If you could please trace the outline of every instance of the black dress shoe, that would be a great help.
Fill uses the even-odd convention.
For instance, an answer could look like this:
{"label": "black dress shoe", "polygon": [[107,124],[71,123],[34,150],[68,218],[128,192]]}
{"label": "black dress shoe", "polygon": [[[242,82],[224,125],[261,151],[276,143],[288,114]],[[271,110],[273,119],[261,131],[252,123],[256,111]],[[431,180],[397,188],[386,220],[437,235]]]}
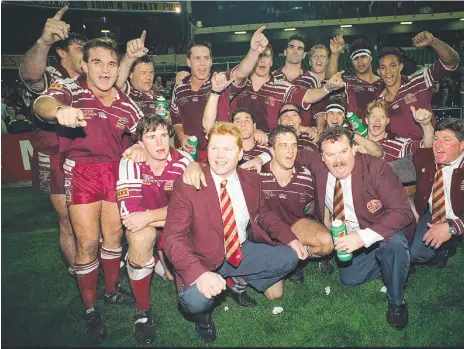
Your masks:
{"label": "black dress shoe", "polygon": [[195,329],[197,333],[204,341],[209,342],[214,342],[216,339],[216,330],[210,313],[201,313],[196,315],[195,328]]}
{"label": "black dress shoe", "polygon": [[401,329],[406,327],[408,323],[408,311],[406,302],[403,301],[403,304],[399,305],[395,305],[390,303],[388,304],[387,319],[388,322],[392,327]]}
{"label": "black dress shoe", "polygon": [[231,288],[227,286],[225,293],[225,294],[236,302],[239,306],[248,307],[252,307],[257,305],[257,301],[248,295],[245,291],[241,293],[234,292]]}
{"label": "black dress shoe", "polygon": [[304,276],[303,267],[299,265],[288,275],[287,279],[294,283],[299,284],[305,283],[304,282]]}
{"label": "black dress shoe", "polygon": [[429,261],[425,264],[428,267],[441,269],[446,267],[446,264],[449,258],[453,256],[456,252],[457,250],[457,246],[453,245],[452,246],[445,250]]}

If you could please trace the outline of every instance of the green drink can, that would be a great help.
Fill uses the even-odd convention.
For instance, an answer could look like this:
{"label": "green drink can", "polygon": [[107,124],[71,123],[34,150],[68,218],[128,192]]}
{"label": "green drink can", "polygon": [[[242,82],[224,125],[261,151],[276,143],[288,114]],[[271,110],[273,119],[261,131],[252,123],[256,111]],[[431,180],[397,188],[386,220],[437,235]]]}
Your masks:
{"label": "green drink can", "polygon": [[[340,238],[346,235],[348,235],[346,226],[342,221],[337,219],[332,222],[331,231],[332,236],[334,241],[335,242]],[[336,253],[339,260],[343,262],[347,262],[351,260],[352,260],[352,255],[353,254],[342,251],[338,252],[338,250]]]}
{"label": "green drink can", "polygon": [[348,121],[351,125],[354,131],[357,131],[363,137],[367,137],[368,133],[368,129],[367,128],[362,122],[357,115],[351,112],[347,112],[347,119]]}
{"label": "green drink can", "polygon": [[190,154],[194,161],[195,160],[196,160],[197,155],[197,151],[199,143],[199,142],[196,136],[190,136],[187,142],[190,146],[194,147],[194,148]]}
{"label": "green drink can", "polygon": [[165,98],[161,96],[158,96],[155,104],[156,114],[163,117],[166,117],[167,113],[167,103]]}

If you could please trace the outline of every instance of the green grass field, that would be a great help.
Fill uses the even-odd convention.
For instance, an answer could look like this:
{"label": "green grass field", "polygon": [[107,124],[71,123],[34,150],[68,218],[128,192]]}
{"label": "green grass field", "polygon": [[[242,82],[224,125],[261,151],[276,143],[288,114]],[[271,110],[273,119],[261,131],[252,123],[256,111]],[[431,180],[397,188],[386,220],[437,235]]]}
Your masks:
{"label": "green grass field", "polygon": [[[338,271],[328,277],[321,276],[314,262],[305,267],[305,282],[302,286],[286,282],[285,297],[272,303],[252,289],[248,291],[260,304],[253,309],[241,308],[228,299],[219,304],[213,314],[217,330],[217,341],[209,347],[237,346],[241,347],[276,346],[322,347],[327,346],[390,346],[394,347],[417,346],[464,346],[464,252],[462,245],[444,270],[421,268],[408,281],[406,295],[409,308],[409,326],[403,330],[392,329],[386,322],[386,297],[379,289],[384,285],[379,279],[360,286],[350,287],[340,285]],[[57,346],[89,346],[83,338],[82,308],[77,286],[68,275],[60,256],[56,218],[46,196],[33,193],[30,188],[2,189],[2,346]],[[156,275],[152,279],[151,299],[157,331],[155,346],[206,346],[196,335],[193,324],[183,318],[178,311],[175,286]],[[101,304],[102,314],[108,328],[108,337],[102,346],[114,346],[139,347],[132,334],[132,316],[135,310],[130,307],[112,307]],[[124,268],[121,274],[123,286],[128,287],[127,274]],[[282,306],[284,310],[280,315],[272,315],[272,308]],[[324,289],[327,285],[331,287],[331,294],[326,297]]]}

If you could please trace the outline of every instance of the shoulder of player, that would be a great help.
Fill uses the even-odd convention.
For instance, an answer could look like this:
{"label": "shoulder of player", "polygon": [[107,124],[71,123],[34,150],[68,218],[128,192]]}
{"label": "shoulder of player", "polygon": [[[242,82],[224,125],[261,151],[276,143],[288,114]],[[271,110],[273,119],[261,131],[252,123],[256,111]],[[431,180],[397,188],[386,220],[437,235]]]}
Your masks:
{"label": "shoulder of player", "polygon": [[182,150],[171,147],[170,150],[171,156],[173,160],[172,166],[182,167],[184,171],[188,165],[192,162],[194,161],[190,154]]}
{"label": "shoulder of player", "polygon": [[260,180],[260,174],[256,173],[258,172],[238,168],[237,170],[237,174],[241,177],[245,179],[251,184],[258,183]]}
{"label": "shoulder of player", "polygon": [[301,166],[295,166],[295,170],[297,175],[297,178],[301,179],[305,179],[311,181],[312,181],[312,173],[307,167]]}
{"label": "shoulder of player", "polygon": [[119,168],[119,173],[118,180],[121,181],[126,181],[137,180],[141,179],[141,166],[136,162],[129,158],[124,157],[120,159]]}

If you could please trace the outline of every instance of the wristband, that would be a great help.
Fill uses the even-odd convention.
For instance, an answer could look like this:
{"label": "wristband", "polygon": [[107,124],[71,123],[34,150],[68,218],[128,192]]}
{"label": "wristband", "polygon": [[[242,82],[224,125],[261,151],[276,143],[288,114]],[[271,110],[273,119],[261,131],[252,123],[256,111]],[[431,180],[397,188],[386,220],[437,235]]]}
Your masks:
{"label": "wristband", "polygon": [[212,90],[211,90],[211,93],[216,95],[220,95],[223,93],[221,92],[216,91]]}

